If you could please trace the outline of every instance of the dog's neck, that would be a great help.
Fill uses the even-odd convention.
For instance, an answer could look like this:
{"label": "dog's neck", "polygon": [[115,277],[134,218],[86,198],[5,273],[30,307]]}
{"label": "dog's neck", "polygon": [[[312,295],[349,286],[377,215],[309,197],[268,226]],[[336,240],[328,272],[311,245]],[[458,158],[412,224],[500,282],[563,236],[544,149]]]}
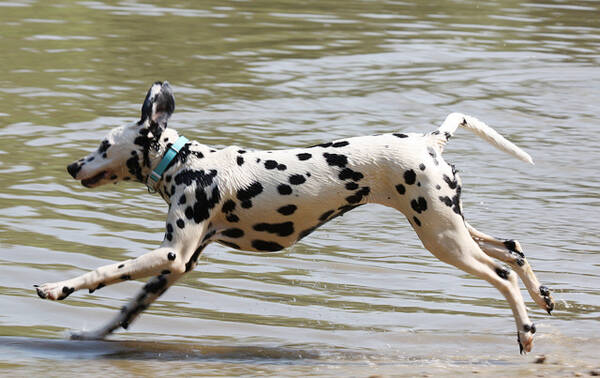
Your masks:
{"label": "dog's neck", "polygon": [[[148,160],[149,164],[144,164],[143,171],[144,184],[146,183],[151,172],[156,169],[173,143],[180,137],[175,129],[165,129],[159,136],[154,138],[148,151]],[[167,176],[171,177],[172,173],[178,170],[181,163],[177,156],[173,160],[156,185],[155,189],[163,198],[169,204],[169,195],[170,181]]]}

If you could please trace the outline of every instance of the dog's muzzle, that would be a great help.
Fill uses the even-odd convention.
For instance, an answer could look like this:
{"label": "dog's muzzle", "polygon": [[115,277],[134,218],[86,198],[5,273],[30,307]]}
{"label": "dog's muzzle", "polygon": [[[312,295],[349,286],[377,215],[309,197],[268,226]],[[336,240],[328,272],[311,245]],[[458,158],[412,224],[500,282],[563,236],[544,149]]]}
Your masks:
{"label": "dog's muzzle", "polygon": [[81,169],[82,165],[82,164],[78,162],[75,162],[67,166],[67,170],[70,175],[74,178],[76,178],[77,175]]}

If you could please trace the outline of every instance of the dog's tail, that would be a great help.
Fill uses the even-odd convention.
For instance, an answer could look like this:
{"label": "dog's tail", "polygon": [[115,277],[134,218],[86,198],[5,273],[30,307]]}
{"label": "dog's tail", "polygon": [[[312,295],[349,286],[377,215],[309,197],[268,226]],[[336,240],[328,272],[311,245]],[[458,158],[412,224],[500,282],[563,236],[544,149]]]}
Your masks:
{"label": "dog's tail", "polygon": [[[459,126],[468,129],[499,149],[527,163],[534,164],[534,163],[530,155],[501,135],[483,122],[473,117],[459,113],[451,113],[445,120],[436,133],[437,134],[445,135],[447,140],[455,131]],[[441,143],[445,144],[445,140]]]}

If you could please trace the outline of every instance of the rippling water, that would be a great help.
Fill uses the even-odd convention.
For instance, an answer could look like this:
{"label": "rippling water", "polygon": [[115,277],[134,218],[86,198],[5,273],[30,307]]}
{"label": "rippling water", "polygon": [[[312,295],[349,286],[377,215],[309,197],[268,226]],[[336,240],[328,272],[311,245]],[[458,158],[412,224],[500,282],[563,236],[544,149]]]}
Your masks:
{"label": "rippling water", "polygon": [[[0,370],[26,374],[47,373],[50,366],[55,374],[124,373],[335,375],[477,373],[537,373],[568,375],[597,367],[598,336],[600,332],[599,153],[597,140],[600,94],[600,5],[595,1],[323,1],[174,1],[165,6],[136,2],[0,1],[0,241]],[[538,330],[534,353],[547,355],[546,365],[533,365],[534,357],[519,358],[510,308],[493,287],[436,260],[423,248],[402,215],[384,207],[365,206],[331,222],[297,245],[281,253],[249,254],[214,245],[205,250],[199,266],[168,292],[127,331],[118,333],[108,342],[75,343],[62,340],[67,329],[93,328],[111,317],[143,283],[130,281],[90,294],[79,292],[62,302],[40,301],[30,285],[78,275],[101,265],[141,255],[157,246],[163,237],[166,205],[139,185],[128,184],[89,190],[67,177],[65,165],[95,147],[108,129],[135,120],[149,83],[166,79],[173,83],[178,105],[170,124],[188,137],[219,148],[232,144],[255,148],[299,147],[343,137],[401,130],[423,132],[434,130],[451,110],[477,115],[531,154],[537,165],[528,167],[466,132],[460,132],[446,149],[445,158],[459,167],[464,181],[465,213],[471,224],[490,234],[520,239],[539,279],[554,290],[558,308],[550,318],[526,298]]]}

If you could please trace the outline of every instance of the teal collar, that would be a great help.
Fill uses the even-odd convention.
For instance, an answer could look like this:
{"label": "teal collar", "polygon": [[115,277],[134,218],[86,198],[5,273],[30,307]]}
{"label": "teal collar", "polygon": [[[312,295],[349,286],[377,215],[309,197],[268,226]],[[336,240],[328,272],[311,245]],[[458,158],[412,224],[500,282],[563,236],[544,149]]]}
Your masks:
{"label": "teal collar", "polygon": [[149,175],[146,183],[149,193],[156,193],[156,185],[161,179],[164,172],[173,159],[175,158],[181,149],[189,141],[185,136],[180,136],[174,144],[169,148],[156,168]]}

